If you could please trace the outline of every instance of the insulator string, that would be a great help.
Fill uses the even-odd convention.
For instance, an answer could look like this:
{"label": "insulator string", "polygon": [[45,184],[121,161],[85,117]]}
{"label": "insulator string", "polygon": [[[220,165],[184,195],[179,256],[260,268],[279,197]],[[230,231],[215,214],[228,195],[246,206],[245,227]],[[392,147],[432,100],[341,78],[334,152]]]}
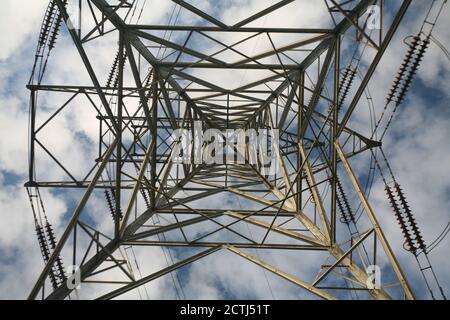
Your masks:
{"label": "insulator string", "polygon": [[[385,117],[388,117],[386,122],[380,136],[380,141],[383,139],[387,131],[391,125],[400,105],[402,104],[411,85],[428,48],[430,44],[430,39],[433,40],[432,36],[432,32],[439,18],[444,6],[448,2],[445,0],[442,2],[435,17],[431,19],[431,15],[438,0],[433,0],[431,5],[422,24],[420,31],[416,35],[406,37],[403,42],[407,43],[405,39],[412,38],[412,40],[408,45],[407,51],[397,74],[386,97],[386,102],[382,112],[373,131],[371,138],[375,136],[378,130],[381,126]],[[431,25],[431,28],[425,33],[425,25]],[[393,103],[394,105],[388,116],[388,112],[389,108]],[[446,54],[446,49],[442,51]]]}
{"label": "insulator string", "polygon": [[[404,241],[403,248],[414,255],[427,288],[432,299],[436,299],[435,294],[432,289],[430,284],[430,280],[425,271],[430,270],[432,277],[432,279],[438,288],[442,298],[446,301],[446,296],[440,284],[433,267],[428,256],[429,252],[422,235],[416,220],[411,209],[404,192],[394,175],[392,169],[382,148],[380,148],[381,153],[392,182],[390,184],[386,179],[383,170],[378,160],[372,150],[371,150],[374,157],[376,166],[379,171],[384,184],[387,197],[400,228]],[[420,254],[424,256],[426,261],[425,267],[420,261],[419,258]]]}

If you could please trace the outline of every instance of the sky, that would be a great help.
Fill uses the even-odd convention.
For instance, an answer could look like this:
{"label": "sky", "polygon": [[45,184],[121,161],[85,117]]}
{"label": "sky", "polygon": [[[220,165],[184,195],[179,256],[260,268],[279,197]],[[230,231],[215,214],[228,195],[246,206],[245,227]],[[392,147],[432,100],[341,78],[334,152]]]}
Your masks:
{"label": "sky", "polygon": [[[44,0],[27,0],[25,6],[23,1],[3,0],[0,15],[0,84],[0,213],[2,217],[0,227],[0,299],[25,299],[43,266],[35,234],[32,215],[24,184],[27,178],[28,130],[28,113],[29,93],[25,87],[31,73],[40,26],[48,1]],[[450,135],[450,62],[436,45],[431,44],[410,91],[383,143],[392,167],[408,198],[427,243],[432,242],[449,221],[450,187],[450,145],[447,140]],[[180,272],[185,297],[194,299],[249,298],[288,299],[313,298],[294,286],[228,252],[212,255]],[[81,175],[95,155],[95,148],[85,141],[97,135],[97,123],[93,111],[78,112],[72,108],[42,137],[76,174]],[[419,29],[430,0],[422,1],[415,0],[369,85],[378,113],[382,109],[385,95],[405,53],[404,38]],[[374,185],[370,199],[389,241],[419,298],[428,298],[412,255],[402,249],[401,234],[385,198],[382,182],[379,178]],[[90,83],[67,33],[63,33],[49,65],[48,83]],[[320,26],[324,18],[318,1],[299,1],[298,10],[287,9],[259,22],[268,25],[303,27],[309,25]],[[56,228],[56,233],[60,234],[80,194],[76,192],[60,194],[42,189],[48,216]],[[273,2],[254,1],[225,1],[219,8],[206,1],[192,2],[230,24]],[[449,238],[447,238],[429,255],[443,287],[450,288]],[[172,284],[173,280],[169,275],[145,287],[146,291],[133,292],[124,297],[133,298],[146,295],[152,299],[178,298]],[[315,261],[289,255],[264,251],[260,255],[269,257],[292,273],[310,269]],[[109,69],[116,39],[110,38],[88,52],[96,57],[94,65],[97,70]],[[153,10],[144,12],[143,19],[149,23],[166,22],[173,5],[169,0],[149,1]],[[136,249],[140,264],[155,270],[165,266],[167,257],[161,251]],[[447,4],[433,34],[446,48],[450,47],[449,21],[450,8]],[[48,180],[58,180],[63,176],[49,159],[41,159],[40,168]],[[102,199],[94,198],[88,205],[91,220],[99,226],[106,225],[98,204]],[[351,121],[352,128],[363,130],[366,126],[367,111],[360,110]],[[257,41],[240,49],[255,53],[267,49],[264,41]],[[42,118],[51,114],[57,104],[43,98]],[[258,74],[241,71],[238,77],[242,85]],[[235,84],[236,75],[216,76],[225,85]],[[195,17],[186,13],[179,18],[184,23],[195,22]],[[74,102],[75,108],[83,108],[86,101],[78,100]],[[354,161],[353,165],[361,170],[367,163]],[[233,197],[222,197],[216,201],[234,201]],[[173,251],[176,260],[183,254]],[[224,36],[223,40],[232,41]]]}

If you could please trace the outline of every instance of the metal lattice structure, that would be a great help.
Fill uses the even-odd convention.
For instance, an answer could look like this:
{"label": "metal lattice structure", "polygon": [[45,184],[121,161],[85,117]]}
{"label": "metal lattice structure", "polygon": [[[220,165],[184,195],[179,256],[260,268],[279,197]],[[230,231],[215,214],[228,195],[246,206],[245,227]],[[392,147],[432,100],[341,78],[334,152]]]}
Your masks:
{"label": "metal lattice structure", "polygon": [[[27,186],[34,209],[44,206],[38,189],[46,188],[82,192],[64,231],[57,241],[50,224],[35,218],[45,266],[29,298],[65,299],[74,292],[66,283],[63,263],[80,265],[82,285],[104,286],[100,299],[116,298],[210,255],[231,252],[292,283],[315,296],[326,299],[347,298],[356,293],[375,299],[403,298],[414,299],[413,293],[367,199],[374,168],[373,163],[361,177],[356,174],[350,160],[378,151],[381,144],[375,131],[360,132],[348,126],[352,115],[362,109],[373,110],[368,84],[412,1],[399,1],[395,4],[372,0],[350,1],[327,0],[320,2],[328,17],[327,27],[282,27],[261,22],[267,17],[296,3],[292,0],[278,1],[230,26],[189,1],[173,0],[174,12],[168,24],[148,24],[138,16],[145,10],[151,10],[151,2],[99,0],[76,1],[51,0],[45,17],[39,41],[36,67],[28,87],[31,93],[30,181]],[[268,177],[262,164],[236,163],[228,158],[221,164],[179,164],[174,162],[176,141],[169,139],[176,129],[194,130],[194,121],[201,121],[203,129],[279,129],[280,141],[269,146],[279,171]],[[40,133],[79,98],[98,124],[98,138],[90,143],[99,151],[86,165],[86,171],[81,178],[64,165],[40,137]],[[72,41],[90,80],[88,84],[45,84],[44,70],[53,64],[48,54],[58,49],[57,34]],[[254,255],[253,250],[278,250],[294,255],[316,252],[325,260],[312,274],[299,276],[287,273],[271,262]],[[131,248],[156,248],[181,254],[164,269],[137,276],[130,266],[132,262],[125,252]],[[47,155],[68,179],[48,182],[44,172],[39,172],[38,153]],[[391,283],[374,288],[367,266],[381,264]],[[42,95],[62,102],[47,119],[39,119],[39,100]],[[104,199],[97,211],[108,226],[101,230],[88,215],[87,204],[94,199]],[[104,41],[115,43],[116,51],[100,59],[90,45]],[[242,47],[253,41],[264,41],[271,46],[267,51],[253,52]],[[242,74],[255,74],[249,83],[221,84],[221,78],[240,78]],[[369,28],[372,5],[379,5],[380,29]],[[192,24],[175,23],[176,11],[190,16]],[[73,7],[82,25],[74,27]],[[106,60],[111,68],[109,72],[99,68]],[[245,233],[247,227],[252,228],[254,237]],[[125,278],[119,282],[117,272]],[[368,180],[365,188],[360,179]]]}

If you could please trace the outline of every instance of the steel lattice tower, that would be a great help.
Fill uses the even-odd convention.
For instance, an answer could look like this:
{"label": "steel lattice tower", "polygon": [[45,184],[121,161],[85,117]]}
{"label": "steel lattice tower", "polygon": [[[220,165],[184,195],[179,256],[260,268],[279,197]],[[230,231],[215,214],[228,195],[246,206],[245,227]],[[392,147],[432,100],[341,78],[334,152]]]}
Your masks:
{"label": "steel lattice tower", "polygon": [[[195,17],[198,23],[190,25],[171,23],[164,25],[147,24],[132,17],[132,13],[141,10],[136,1],[89,0],[85,1],[51,0],[43,25],[37,58],[45,61],[46,53],[57,47],[56,34],[71,39],[91,82],[87,84],[49,84],[36,72],[28,87],[31,93],[30,179],[27,185],[32,201],[40,198],[39,189],[76,190],[83,193],[58,240],[49,232],[54,244],[48,246],[45,266],[29,296],[32,300],[41,296],[50,299],[66,299],[73,291],[66,285],[63,267],[72,263],[60,257],[73,257],[74,264],[80,265],[82,285],[105,285],[104,299],[115,298],[192,263],[200,263],[204,257],[229,251],[321,298],[349,298],[353,291],[375,299],[404,298],[414,300],[414,295],[367,198],[367,190],[359,181],[364,178],[351,165],[351,159],[375,152],[382,145],[377,136],[352,130],[348,125],[353,114],[369,103],[368,85],[412,0],[398,1],[395,5],[373,0],[349,1],[322,1],[330,21],[330,28],[291,28],[274,25],[248,26],[296,2],[292,0],[279,1],[233,25],[228,25],[187,1],[173,0],[179,10]],[[273,176],[266,175],[263,166],[229,160],[221,164],[178,164],[173,162],[175,142],[169,139],[174,130],[182,128],[194,131],[194,121],[201,121],[203,129],[279,129],[280,140],[269,145],[279,171]],[[73,175],[42,141],[40,133],[79,97],[94,114],[98,125],[97,156],[87,163],[84,177]],[[137,277],[129,267],[129,259],[122,253],[129,247],[149,248],[156,247],[183,253],[184,257],[163,269]],[[311,275],[298,276],[285,272],[272,263],[255,256],[253,250],[281,250],[294,256],[316,251],[324,260]],[[116,50],[107,61],[112,70],[107,74],[98,67],[100,61],[89,45],[108,37],[116,42]],[[48,181],[35,159],[39,153],[47,154],[66,174],[66,181]],[[97,229],[93,221],[86,216],[87,205],[94,197],[103,199],[104,220],[109,221],[107,231]],[[39,118],[38,94],[65,97],[64,101],[47,120]],[[222,72],[242,74],[243,70],[260,75],[247,84],[239,84],[238,80],[229,87],[217,83]],[[373,288],[367,267],[380,262],[391,283]],[[249,54],[240,45],[259,37],[270,43],[271,50]],[[375,4],[380,8],[381,29],[370,29],[370,9]],[[91,20],[90,27],[74,27],[73,7],[78,10],[79,21]],[[237,40],[230,44],[221,41],[223,33]],[[254,238],[245,233],[246,224],[254,230]],[[126,280],[117,282],[116,272],[120,272]],[[219,196],[234,200],[220,203]],[[290,42],[281,44],[282,37],[289,37]],[[208,52],[208,44],[217,51]],[[102,281],[92,280],[101,274]]]}

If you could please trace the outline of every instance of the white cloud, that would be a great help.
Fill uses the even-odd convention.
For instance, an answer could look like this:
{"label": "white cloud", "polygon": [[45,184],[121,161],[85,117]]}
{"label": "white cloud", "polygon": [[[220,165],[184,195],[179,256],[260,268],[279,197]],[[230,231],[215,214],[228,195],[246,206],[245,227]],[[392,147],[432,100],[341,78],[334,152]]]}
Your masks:
{"label": "white cloud", "polygon": [[11,55],[20,51],[20,47],[27,38],[31,36],[37,37],[39,29],[38,27],[43,15],[43,11],[48,1],[36,0],[29,0],[25,7],[22,1],[6,0],[2,2],[3,9],[0,14],[0,27],[3,31],[0,41],[0,61],[5,60]]}

